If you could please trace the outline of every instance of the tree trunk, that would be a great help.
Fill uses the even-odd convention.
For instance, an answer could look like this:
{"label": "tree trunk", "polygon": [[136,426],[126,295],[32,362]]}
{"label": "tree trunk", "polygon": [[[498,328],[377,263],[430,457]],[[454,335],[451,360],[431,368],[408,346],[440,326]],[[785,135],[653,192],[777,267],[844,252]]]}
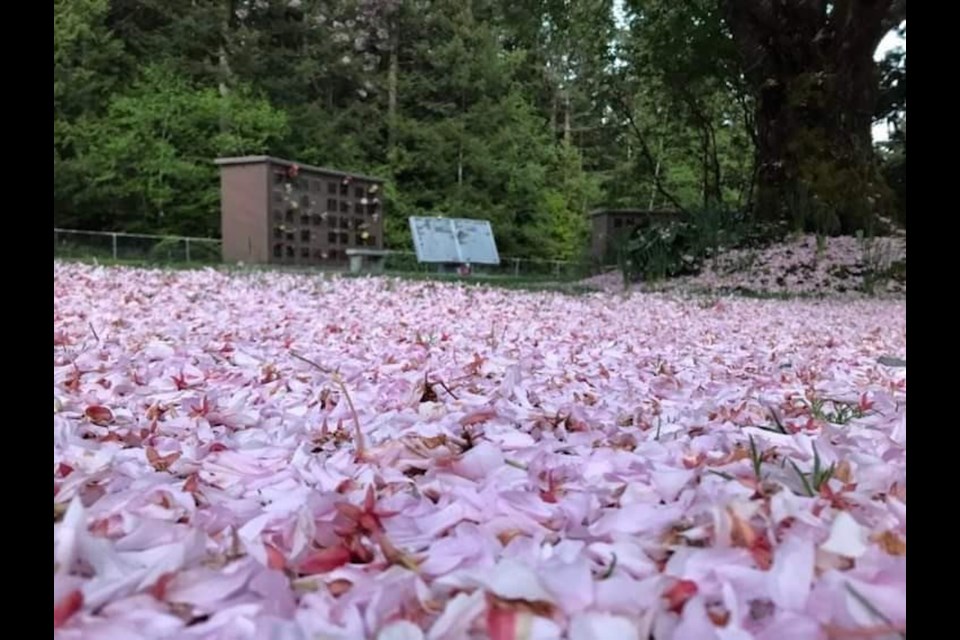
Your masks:
{"label": "tree trunk", "polygon": [[387,87],[388,91],[387,126],[387,142],[388,156],[392,161],[394,148],[396,141],[397,110],[398,90],[399,60],[399,18],[394,14],[389,25],[389,50]]}
{"label": "tree trunk", "polygon": [[552,95],[551,100],[550,123],[551,140],[556,141],[557,132],[558,110],[558,105],[559,99],[556,91],[551,88]]}
{"label": "tree trunk", "polygon": [[[660,138],[659,145],[654,172],[654,180],[655,184],[660,178],[661,160],[663,153],[663,138]],[[654,210],[655,199],[657,194],[657,190],[656,185],[652,186],[648,207],[650,211]]]}
{"label": "tree trunk", "polygon": [[877,213],[887,214],[890,193],[882,178],[873,148],[871,131],[878,91],[878,75],[873,55],[882,37],[905,18],[905,0],[786,1],[774,0],[726,0],[726,20],[741,55],[747,80],[755,95],[758,153],[756,215],[765,220],[788,220],[811,231],[850,233],[859,229],[868,230]]}
{"label": "tree trunk", "polygon": [[220,33],[220,39],[217,56],[219,81],[218,88],[221,99],[219,125],[221,133],[225,133],[229,128],[229,120],[226,108],[226,100],[230,92],[230,84],[232,80],[232,71],[228,52],[231,41],[236,12],[235,0],[225,0],[223,7],[223,12],[221,16]]}

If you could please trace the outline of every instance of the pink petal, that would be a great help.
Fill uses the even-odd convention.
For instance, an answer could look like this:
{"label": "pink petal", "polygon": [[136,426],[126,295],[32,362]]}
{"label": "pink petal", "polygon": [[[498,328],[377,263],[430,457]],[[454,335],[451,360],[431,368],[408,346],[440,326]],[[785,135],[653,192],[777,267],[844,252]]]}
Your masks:
{"label": "pink petal", "polygon": [[813,584],[815,552],[811,542],[794,535],[787,537],[775,551],[773,564],[769,572],[771,599],[784,609],[798,612],[804,610]]}
{"label": "pink petal", "polygon": [[425,636],[419,627],[408,621],[400,620],[389,624],[382,628],[376,636],[376,640],[423,640]]}
{"label": "pink petal", "polygon": [[584,613],[576,616],[571,620],[569,636],[570,640],[608,640],[614,638],[626,640],[640,640],[640,635],[637,627],[629,618],[601,613]]}

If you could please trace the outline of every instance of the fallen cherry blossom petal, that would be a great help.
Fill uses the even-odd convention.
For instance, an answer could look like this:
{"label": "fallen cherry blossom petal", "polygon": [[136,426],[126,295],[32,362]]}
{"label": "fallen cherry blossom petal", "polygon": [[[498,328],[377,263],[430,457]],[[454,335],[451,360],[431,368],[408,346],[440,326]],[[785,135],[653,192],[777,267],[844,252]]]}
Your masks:
{"label": "fallen cherry blossom petal", "polygon": [[343,565],[349,562],[351,555],[349,550],[342,546],[338,545],[311,554],[302,562],[297,567],[299,572],[303,574],[309,574],[326,573]]}
{"label": "fallen cherry blossom petal", "polygon": [[624,617],[600,613],[586,613],[574,617],[571,622],[569,636],[570,640],[605,640],[611,638],[616,638],[626,640],[640,640],[640,634],[636,625],[628,619]]}
{"label": "fallen cherry blossom petal", "polygon": [[[452,284],[270,272],[170,271],[54,263],[54,621],[57,638],[227,638],[427,640],[588,640],[603,638],[786,640],[898,633],[906,626],[906,328],[903,300],[850,295],[813,300],[766,300],[667,293],[534,293]],[[849,241],[829,242],[808,281],[767,282],[762,289],[820,292],[842,281],[829,267],[848,264]],[[768,266],[808,262],[816,248],[807,238],[765,253]],[[723,259],[685,287],[746,286]]]}
{"label": "fallen cherry blossom petal", "polygon": [[389,624],[380,630],[376,637],[376,640],[423,640],[424,635],[421,629],[411,622],[403,620],[400,620]]}
{"label": "fallen cherry blossom petal", "polygon": [[82,608],[83,604],[83,597],[82,592],[75,589],[54,605],[53,625],[55,629],[62,627],[69,619],[74,614]]}
{"label": "fallen cherry blossom petal", "polygon": [[852,558],[859,558],[867,551],[866,536],[864,530],[848,512],[842,510],[833,521],[828,539],[820,545],[820,549],[842,556]]}

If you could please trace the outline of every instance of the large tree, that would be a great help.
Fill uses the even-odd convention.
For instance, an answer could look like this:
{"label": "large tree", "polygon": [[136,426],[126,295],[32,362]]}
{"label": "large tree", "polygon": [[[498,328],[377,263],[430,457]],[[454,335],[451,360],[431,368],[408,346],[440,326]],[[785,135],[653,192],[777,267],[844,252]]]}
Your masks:
{"label": "large tree", "polygon": [[788,217],[814,225],[821,231],[851,231],[868,228],[875,213],[888,211],[890,194],[880,174],[871,134],[879,91],[879,70],[873,56],[882,38],[906,19],[906,0],[722,0],[725,20],[741,58],[743,73],[755,97],[759,156],[757,210],[761,217],[777,219]]}
{"label": "large tree", "polygon": [[[889,135],[888,140],[880,146],[883,163],[883,173],[895,196],[895,219],[903,225],[906,221],[906,55],[905,47],[901,46],[889,50],[880,62],[881,74],[881,92],[876,114],[876,121],[886,124]],[[906,37],[905,23],[898,31],[898,35],[905,43]]]}
{"label": "large tree", "polygon": [[[636,183],[643,185],[645,194],[640,201],[654,209],[656,204],[691,210],[714,211],[730,208],[750,208],[753,189],[754,143],[753,103],[742,74],[735,46],[725,25],[717,0],[627,0],[625,7],[630,11],[627,32],[622,40],[621,53],[630,63],[610,85],[617,97],[613,100],[638,150],[634,167],[624,167],[638,173]],[[628,187],[623,205],[638,198]],[[610,184],[611,195],[621,190]]]}

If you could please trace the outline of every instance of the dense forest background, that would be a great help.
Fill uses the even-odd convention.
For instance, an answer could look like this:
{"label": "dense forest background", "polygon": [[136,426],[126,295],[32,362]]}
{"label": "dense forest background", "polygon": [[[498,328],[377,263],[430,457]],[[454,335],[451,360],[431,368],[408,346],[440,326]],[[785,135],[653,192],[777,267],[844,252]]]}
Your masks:
{"label": "dense forest background", "polygon": [[[719,0],[329,0],[54,0],[54,224],[60,227],[219,236],[219,187],[214,157],[264,153],[333,168],[366,172],[389,179],[388,245],[406,244],[406,216],[435,213],[492,220],[502,255],[558,259],[578,258],[586,246],[589,210],[598,207],[751,210],[763,192],[764,150],[764,79],[752,77],[747,39]],[[869,122],[889,121],[893,126],[890,141],[874,151],[883,189],[864,177],[875,193],[856,194],[875,207],[874,195],[903,221],[905,217],[906,53],[897,48],[866,75],[871,83]],[[849,190],[849,177],[818,162],[798,174],[829,202],[830,188]],[[833,5],[820,2],[823,25],[843,17]],[[904,10],[892,24],[878,18],[874,30],[899,25],[905,38]],[[785,19],[769,27],[786,35],[799,24]],[[851,24],[867,24],[852,8]],[[862,37],[875,48],[876,32]],[[826,184],[838,174],[842,184]]]}

